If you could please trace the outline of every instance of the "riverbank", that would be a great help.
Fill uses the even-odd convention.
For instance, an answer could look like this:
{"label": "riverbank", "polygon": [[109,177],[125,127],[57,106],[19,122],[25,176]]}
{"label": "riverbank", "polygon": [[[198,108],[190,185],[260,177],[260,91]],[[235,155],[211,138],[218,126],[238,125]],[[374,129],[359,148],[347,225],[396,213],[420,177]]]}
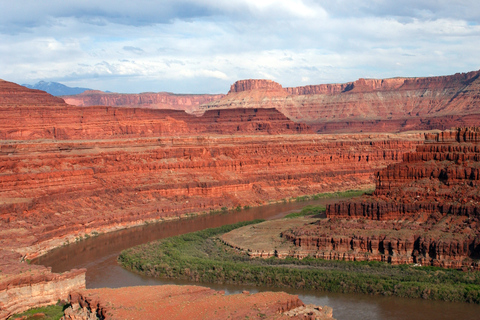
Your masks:
{"label": "riverbank", "polygon": [[127,269],[149,276],[185,279],[190,281],[238,284],[249,284],[285,288],[302,288],[347,293],[358,293],[461,302],[480,303],[480,272],[464,272],[433,267],[415,267],[411,265],[394,266],[378,262],[360,262],[330,261],[308,258],[301,260],[291,258],[281,259],[272,257],[268,259],[252,258],[246,254],[224,245],[218,236],[247,224],[242,223],[206,230],[162,240],[123,251],[118,260]]}
{"label": "riverbank", "polygon": [[[3,275],[6,275],[5,266],[10,264],[12,272],[17,271],[19,277],[24,277],[27,273],[22,268],[37,270],[52,277],[57,273],[71,274],[70,270],[75,269],[88,268],[89,272],[94,275],[96,271],[92,270],[90,260],[94,257],[102,260],[113,253],[112,264],[116,266],[115,260],[120,251],[135,245],[156,240],[160,237],[166,237],[176,235],[180,232],[186,233],[210,227],[214,225],[229,224],[243,220],[250,220],[258,218],[269,218],[281,216],[294,211],[299,211],[303,206],[331,203],[337,199],[354,196],[364,191],[348,191],[306,196],[277,201],[277,204],[237,209],[211,211],[200,214],[189,214],[174,218],[164,219],[157,222],[150,220],[146,223],[139,223],[129,228],[112,228],[107,232],[72,238],[68,246],[65,241],[58,241],[58,247],[51,247],[47,254],[35,259],[29,265],[23,255],[10,252],[14,255],[7,260],[3,259],[0,265]],[[68,292],[62,291],[62,295],[44,303],[39,304],[25,296],[18,299],[18,306],[23,305],[22,309],[14,308],[15,312],[20,312],[27,309],[24,302],[32,302],[27,307],[32,307],[56,303],[58,299],[64,300],[68,298]],[[31,281],[17,282],[24,290],[35,283]],[[83,288],[88,282],[89,275],[83,269]],[[116,286],[126,286],[120,283]],[[122,279],[126,275],[119,275]],[[11,285],[7,288],[12,289]]]}

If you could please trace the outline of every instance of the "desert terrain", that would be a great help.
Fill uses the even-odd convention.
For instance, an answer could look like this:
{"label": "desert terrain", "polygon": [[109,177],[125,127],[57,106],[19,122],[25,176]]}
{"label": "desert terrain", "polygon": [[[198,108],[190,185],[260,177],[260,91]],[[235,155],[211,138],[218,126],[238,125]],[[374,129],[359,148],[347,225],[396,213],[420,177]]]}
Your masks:
{"label": "desert terrain", "polygon": [[[256,206],[311,194],[377,187],[374,195],[358,204],[342,203],[326,209],[329,219],[364,219],[369,220],[404,219],[398,227],[402,228],[410,221],[435,225],[451,212],[452,231],[461,231],[462,239],[448,239],[450,248],[475,243],[478,228],[476,224],[478,133],[475,129],[424,135],[423,130],[443,130],[455,126],[478,125],[480,90],[479,70],[469,73],[435,78],[361,79],[347,84],[284,88],[271,80],[243,80],[235,83],[227,95],[189,96],[162,94],[162,98],[108,94],[108,99],[98,92],[89,92],[73,97],[56,98],[41,91],[28,89],[7,81],[0,81],[0,176],[0,234],[2,270],[0,277],[1,317],[68,298],[70,291],[84,288],[84,269],[57,276],[44,266],[28,265],[27,261],[54,248],[100,233],[217,210]],[[438,265],[449,267],[475,267],[473,263],[462,265],[465,257],[474,258],[477,251],[446,249],[447,244],[435,244],[444,259]],[[305,249],[319,248],[321,230],[307,231],[301,226],[284,235],[296,246]],[[414,245],[401,243],[418,240],[414,237],[397,241],[403,256],[409,254]],[[312,241],[296,239],[308,233]],[[430,246],[434,240],[422,241],[422,246]],[[375,220],[366,224],[376,229]],[[413,262],[399,258],[397,262]],[[48,290],[50,295],[38,295]]]}

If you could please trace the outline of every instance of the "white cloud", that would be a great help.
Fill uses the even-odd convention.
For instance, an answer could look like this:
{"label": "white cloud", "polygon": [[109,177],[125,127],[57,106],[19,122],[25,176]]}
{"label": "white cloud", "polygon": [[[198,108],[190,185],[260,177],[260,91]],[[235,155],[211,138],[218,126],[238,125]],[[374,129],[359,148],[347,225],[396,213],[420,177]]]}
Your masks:
{"label": "white cloud", "polygon": [[21,83],[32,83],[42,79],[107,90],[137,92],[149,90],[181,92],[227,92],[231,83],[242,78],[270,78],[286,86],[351,81],[361,77],[419,76],[448,74],[479,69],[477,44],[480,43],[479,6],[476,1],[439,1],[436,7],[433,0],[404,1],[402,5],[387,1],[340,1],[288,0],[273,1],[235,0],[220,2],[212,0],[148,1],[72,1],[46,0],[41,2],[19,0],[8,3],[0,13],[0,78]]}

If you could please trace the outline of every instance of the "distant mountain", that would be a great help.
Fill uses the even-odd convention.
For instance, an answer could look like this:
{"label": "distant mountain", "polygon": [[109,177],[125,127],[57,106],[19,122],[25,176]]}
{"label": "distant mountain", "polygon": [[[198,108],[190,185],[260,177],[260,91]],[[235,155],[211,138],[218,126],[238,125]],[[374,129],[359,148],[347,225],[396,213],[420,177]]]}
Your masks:
{"label": "distant mountain", "polygon": [[72,87],[67,86],[57,82],[52,82],[40,81],[34,85],[22,84],[26,87],[32,89],[36,89],[45,91],[50,94],[54,96],[73,95],[79,94],[83,92],[89,90],[93,90],[88,88]]}

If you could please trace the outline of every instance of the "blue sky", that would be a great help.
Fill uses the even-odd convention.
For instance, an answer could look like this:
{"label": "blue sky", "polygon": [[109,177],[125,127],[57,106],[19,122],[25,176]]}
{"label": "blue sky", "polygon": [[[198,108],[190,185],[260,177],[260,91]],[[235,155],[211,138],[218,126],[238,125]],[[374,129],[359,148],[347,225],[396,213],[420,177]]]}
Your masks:
{"label": "blue sky", "polygon": [[178,93],[226,93],[233,82],[240,79],[257,78],[273,79],[285,87],[327,83],[343,83],[362,78],[385,78],[399,76],[437,76],[480,69],[480,0],[449,1],[445,0],[390,1],[380,0],[277,0],[214,0],[139,0],[135,1],[115,0],[14,0],[0,0],[0,78],[9,81],[32,84],[40,80],[61,82],[66,85],[129,93],[152,91],[166,91]]}

